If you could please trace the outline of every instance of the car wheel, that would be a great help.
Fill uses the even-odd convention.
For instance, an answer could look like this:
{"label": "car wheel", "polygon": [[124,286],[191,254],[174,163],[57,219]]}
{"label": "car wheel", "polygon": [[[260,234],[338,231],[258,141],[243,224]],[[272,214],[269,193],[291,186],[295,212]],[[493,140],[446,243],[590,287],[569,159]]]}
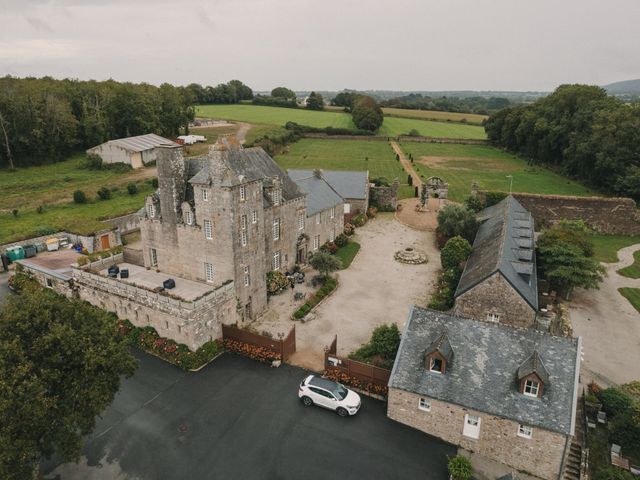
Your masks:
{"label": "car wheel", "polygon": [[306,396],[303,396],[302,399],[302,403],[306,406],[312,406],[314,402],[313,401],[312,399]]}
{"label": "car wheel", "polygon": [[340,406],[337,410],[338,415],[342,417],[344,417],[348,416],[348,414],[347,410],[341,407]]}

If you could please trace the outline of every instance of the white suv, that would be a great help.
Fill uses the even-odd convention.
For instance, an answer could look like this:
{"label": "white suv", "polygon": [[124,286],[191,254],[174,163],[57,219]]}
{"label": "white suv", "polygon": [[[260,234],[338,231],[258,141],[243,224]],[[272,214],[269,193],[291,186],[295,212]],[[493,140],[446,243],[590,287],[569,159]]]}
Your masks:
{"label": "white suv", "polygon": [[340,416],[345,417],[349,415],[355,415],[358,411],[361,405],[361,400],[358,394],[348,389],[339,383],[314,375],[309,375],[300,383],[298,395],[305,406],[318,405],[336,411]]}

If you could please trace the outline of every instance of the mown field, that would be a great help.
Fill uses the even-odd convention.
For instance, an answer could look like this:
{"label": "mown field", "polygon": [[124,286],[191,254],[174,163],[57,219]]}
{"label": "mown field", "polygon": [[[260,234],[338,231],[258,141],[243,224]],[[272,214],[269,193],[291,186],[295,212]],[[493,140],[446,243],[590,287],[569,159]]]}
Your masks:
{"label": "mown field", "polygon": [[[197,107],[197,116],[261,124],[267,124],[283,126],[289,121],[320,128],[328,127],[345,128],[355,128],[349,114],[336,111],[326,111],[320,112],[301,109],[296,109],[238,104],[232,105],[202,105]],[[418,131],[420,135],[427,136],[453,138],[486,139],[486,135],[483,127],[475,125],[468,125],[408,118],[385,117],[384,122],[378,134],[385,136],[396,136],[409,133],[412,129]]]}
{"label": "mown field", "polygon": [[431,120],[451,122],[465,122],[470,124],[481,125],[483,121],[487,119],[489,116],[480,114],[437,111],[419,110],[394,108],[386,107],[382,109],[384,114],[388,116],[411,118],[427,120]]}
{"label": "mown field", "polygon": [[617,253],[620,249],[636,244],[640,244],[640,235],[632,236],[594,234],[590,236],[590,238],[594,245],[594,256],[598,261],[608,263],[615,263],[619,261]]}
{"label": "mown field", "polygon": [[472,181],[476,180],[481,189],[508,191],[510,179],[506,176],[513,176],[513,192],[586,196],[595,193],[580,184],[539,166],[530,166],[523,160],[513,155],[486,145],[432,144],[405,141],[400,145],[406,155],[413,155],[415,169],[425,179],[431,176],[441,176],[449,185],[449,198],[455,201],[461,201],[469,195]]}
{"label": "mown field", "polygon": [[370,178],[384,177],[390,181],[397,177],[401,183],[400,198],[406,198],[412,196],[413,189],[407,185],[407,176],[400,164],[395,158],[394,152],[386,141],[346,140],[303,139],[290,146],[288,152],[276,156],[275,161],[284,169],[310,169],[319,168],[327,170],[346,170],[357,171],[368,170]]}
{"label": "mown field", "polygon": [[618,289],[621,294],[629,301],[636,310],[640,313],[640,288],[623,287]]}

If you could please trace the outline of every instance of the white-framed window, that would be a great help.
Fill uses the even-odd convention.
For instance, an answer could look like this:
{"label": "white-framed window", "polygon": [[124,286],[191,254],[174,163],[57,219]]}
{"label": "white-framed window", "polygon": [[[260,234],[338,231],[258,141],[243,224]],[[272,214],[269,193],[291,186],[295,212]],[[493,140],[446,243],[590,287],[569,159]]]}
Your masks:
{"label": "white-framed window", "polygon": [[280,236],[280,219],[276,217],[273,221],[273,240],[279,240]]}
{"label": "white-framed window", "polygon": [[247,226],[247,215],[241,215],[241,228],[242,230],[246,230]]}
{"label": "white-framed window", "polygon": [[201,189],[201,194],[203,202],[204,201],[208,201],[209,198],[208,191],[207,189]]}
{"label": "white-framed window", "polygon": [[305,213],[304,211],[300,211],[299,213],[298,211],[298,228],[299,230],[303,230],[305,226]]}
{"label": "white-framed window", "polygon": [[349,214],[351,210],[351,205],[347,203],[345,203],[344,206],[344,212],[345,214]]}
{"label": "white-framed window", "polygon": [[204,226],[205,238],[208,239],[212,239],[213,237],[212,222],[209,220],[204,220]]}
{"label": "white-framed window", "polygon": [[243,201],[247,200],[246,199],[246,189],[244,185],[241,185],[239,189],[240,196],[240,200]]}
{"label": "white-framed window", "polygon": [[490,312],[487,316],[487,321],[497,323],[499,322],[500,316],[499,314],[491,313]]}
{"label": "white-framed window", "polygon": [[335,218],[336,209],[335,206],[333,207],[331,207],[330,214],[330,218],[333,219]]}
{"label": "white-framed window", "polygon": [[330,232],[329,240],[330,242],[334,242],[335,240],[335,229],[332,229]]}
{"label": "white-framed window", "polygon": [[443,362],[440,358],[434,357],[433,356],[429,358],[429,369],[431,372],[442,373],[443,369]]}
{"label": "white-framed window", "polygon": [[150,218],[155,218],[156,212],[155,204],[151,203],[148,206],[148,214]]}
{"label": "white-framed window", "polygon": [[249,266],[245,266],[244,269],[244,284],[245,286],[249,286],[250,284],[250,268]]}
{"label": "white-framed window", "polygon": [[528,439],[531,439],[533,430],[532,427],[523,424],[519,424],[517,434],[520,437]]}
{"label": "white-framed window", "polygon": [[313,241],[313,250],[318,250],[320,245],[320,235],[315,235]]}
{"label": "white-framed window", "polygon": [[465,416],[463,430],[463,435],[470,438],[477,439],[479,438],[481,422],[481,418],[476,415],[466,414]]}
{"label": "white-framed window", "polygon": [[244,229],[242,232],[241,230],[241,242],[242,246],[246,246],[248,241],[247,237],[247,233]]}
{"label": "white-framed window", "polygon": [[279,205],[281,198],[281,191],[278,189],[274,189],[272,192],[272,201],[274,205]]}
{"label": "white-framed window", "polygon": [[321,212],[317,213],[315,217],[316,219],[316,224],[321,224],[321,213],[319,213]]}
{"label": "white-framed window", "polygon": [[420,397],[419,400],[418,406],[419,410],[426,411],[428,411],[427,412],[431,410],[431,405],[427,398]]}
{"label": "white-framed window", "polygon": [[150,256],[151,266],[156,266],[158,265],[157,254],[157,250],[154,248],[150,248]]}
{"label": "white-framed window", "polygon": [[193,215],[191,211],[190,210],[186,210],[185,215],[185,221],[187,225],[191,225],[193,222]]}
{"label": "white-framed window", "polygon": [[204,265],[205,269],[205,278],[207,282],[212,283],[214,280],[214,272],[213,265],[210,263],[206,263],[206,261]]}
{"label": "white-framed window", "polygon": [[273,258],[273,270],[279,270],[281,265],[280,258],[280,251],[278,251],[274,253]]}
{"label": "white-framed window", "polygon": [[252,223],[255,224],[257,223],[258,219],[258,213],[255,209],[252,213]]}
{"label": "white-framed window", "polygon": [[530,379],[525,381],[525,383],[523,393],[528,396],[536,397],[538,396],[539,388],[539,382]]}

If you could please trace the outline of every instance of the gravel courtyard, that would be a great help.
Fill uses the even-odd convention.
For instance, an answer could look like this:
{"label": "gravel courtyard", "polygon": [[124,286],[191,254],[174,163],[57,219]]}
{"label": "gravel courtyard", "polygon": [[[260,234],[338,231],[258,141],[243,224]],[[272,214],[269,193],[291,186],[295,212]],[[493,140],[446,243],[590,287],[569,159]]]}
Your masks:
{"label": "gravel courtyard", "polygon": [[[338,354],[345,355],[367,342],[374,328],[383,323],[395,322],[402,330],[411,304],[425,305],[432,290],[440,264],[439,253],[435,244],[434,232],[413,230],[397,221],[392,214],[380,214],[357,231],[354,240],[361,244],[361,249],[349,268],[337,273],[340,285],[333,295],[320,304],[313,313],[315,318],[306,323],[296,322],[297,352],[290,359],[293,364],[315,370],[323,369],[323,347],[331,342],[334,335],[338,335]],[[428,263],[420,265],[405,265],[394,260],[394,252],[407,247],[416,247],[428,255]],[[256,326],[257,330],[288,331],[294,322],[286,319],[275,320],[267,317]]]}

